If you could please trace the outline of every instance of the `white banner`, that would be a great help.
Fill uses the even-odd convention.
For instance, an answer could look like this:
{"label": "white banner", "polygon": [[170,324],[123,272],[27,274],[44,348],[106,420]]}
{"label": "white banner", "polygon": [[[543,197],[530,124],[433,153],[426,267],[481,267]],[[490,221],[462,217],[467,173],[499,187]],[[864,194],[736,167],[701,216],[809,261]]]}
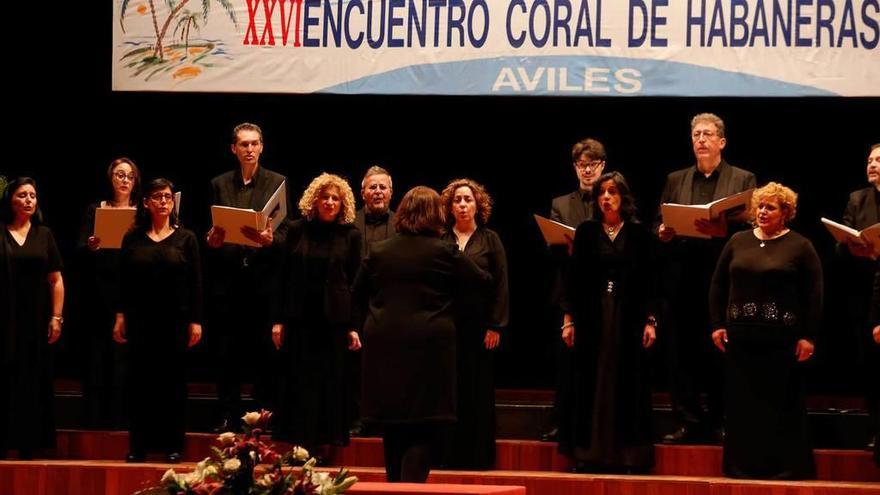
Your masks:
{"label": "white banner", "polygon": [[386,94],[625,96],[880,96],[880,0],[199,0],[114,0],[113,90],[125,91],[161,91]]}

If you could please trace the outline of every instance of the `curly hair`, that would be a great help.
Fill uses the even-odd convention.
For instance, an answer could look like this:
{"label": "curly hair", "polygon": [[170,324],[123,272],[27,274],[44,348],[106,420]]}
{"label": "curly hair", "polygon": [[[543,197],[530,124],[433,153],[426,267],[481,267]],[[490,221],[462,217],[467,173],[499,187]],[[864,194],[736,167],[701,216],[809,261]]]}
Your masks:
{"label": "curly hair", "polygon": [[346,180],[339,176],[334,174],[330,174],[325,172],[313,179],[304,192],[298,204],[302,217],[312,220],[316,217],[317,211],[317,203],[321,194],[329,187],[336,187],[340,194],[342,202],[340,209],[340,213],[337,217],[336,222],[342,224],[350,224],[354,222],[355,216],[355,199],[351,188]]}
{"label": "curly hair", "polygon": [[468,178],[453,179],[444,189],[440,195],[443,208],[448,224],[452,224],[456,221],[452,210],[455,191],[461,187],[469,187],[473,193],[476,206],[476,211],[475,220],[480,225],[485,225],[488,221],[492,212],[493,200],[484,187],[480,183]]}
{"label": "curly hair", "polygon": [[784,214],[784,222],[786,223],[795,218],[797,209],[797,203],[798,195],[791,189],[780,183],[774,182],[770,182],[755,191],[752,196],[749,212],[749,216],[752,220],[754,225],[756,225],[756,221],[758,205],[768,199],[775,199],[779,204]]}

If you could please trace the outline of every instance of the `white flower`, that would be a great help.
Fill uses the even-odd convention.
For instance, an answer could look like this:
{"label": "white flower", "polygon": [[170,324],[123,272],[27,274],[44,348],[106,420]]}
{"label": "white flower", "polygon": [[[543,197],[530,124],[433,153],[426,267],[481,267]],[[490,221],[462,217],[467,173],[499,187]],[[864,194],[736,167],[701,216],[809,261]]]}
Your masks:
{"label": "white flower", "polygon": [[210,462],[210,457],[206,457],[196,465],[196,470],[202,471],[206,469],[208,462]]}
{"label": "white flower", "polygon": [[234,472],[238,470],[241,466],[241,461],[236,458],[232,458],[234,459],[229,459],[224,462],[223,466],[223,470],[229,472]]}
{"label": "white flower", "polygon": [[273,482],[271,475],[267,474],[264,474],[261,478],[256,481],[256,484],[261,487],[268,487],[272,486]]}
{"label": "white flower", "polygon": [[170,484],[172,483],[179,484],[179,479],[177,473],[172,469],[168,469],[164,474],[161,480],[161,484]]}
{"label": "white flower", "polygon": [[252,426],[257,424],[261,416],[260,412],[247,412],[241,419],[247,424]]}
{"label": "white flower", "polygon": [[232,432],[224,432],[216,438],[223,445],[232,445],[235,441],[236,435]]}
{"label": "white flower", "polygon": [[204,471],[204,475],[206,478],[210,476],[215,476],[219,473],[216,467],[212,465],[213,466],[208,466]]}
{"label": "white flower", "polygon": [[293,456],[295,460],[300,461],[306,461],[309,457],[309,453],[306,449],[299,446],[295,446],[292,451]]}

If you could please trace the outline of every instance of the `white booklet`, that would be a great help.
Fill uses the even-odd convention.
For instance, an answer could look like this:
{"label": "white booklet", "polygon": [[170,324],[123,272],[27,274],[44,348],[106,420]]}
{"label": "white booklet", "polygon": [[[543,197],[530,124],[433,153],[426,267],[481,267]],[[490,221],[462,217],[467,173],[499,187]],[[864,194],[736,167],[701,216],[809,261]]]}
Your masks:
{"label": "white booklet", "polygon": [[273,231],[277,229],[287,216],[287,205],[286,182],[282,182],[261,211],[215,205],[211,206],[212,220],[213,225],[223,228],[225,232],[224,242],[228,243],[259,247],[259,244],[245,237],[241,230],[244,226],[249,226],[259,231],[266,229],[267,221],[271,219]]}
{"label": "white booklet", "polygon": [[576,229],[564,224],[535,214],[534,217],[548,245],[564,245],[574,238]]}
{"label": "white booklet", "polygon": [[854,229],[845,225],[838,223],[823,217],[821,221],[836,240],[842,243],[854,243],[873,246],[874,254],[880,256],[880,223],[877,223],[860,231]]}
{"label": "white booklet", "polygon": [[685,236],[703,238],[707,239],[711,237],[698,231],[694,222],[700,219],[707,220],[715,219],[728,210],[745,206],[747,209],[755,188],[749,189],[705,204],[693,205],[686,205],[671,203],[665,203],[661,205],[663,224],[674,229],[677,236]]}
{"label": "white booklet", "polygon": [[93,235],[100,239],[100,244],[101,248],[112,249],[117,249],[121,248],[123,238],[133,225],[136,213],[136,208],[132,207],[128,208],[120,208],[98,207],[95,212],[94,230]]}

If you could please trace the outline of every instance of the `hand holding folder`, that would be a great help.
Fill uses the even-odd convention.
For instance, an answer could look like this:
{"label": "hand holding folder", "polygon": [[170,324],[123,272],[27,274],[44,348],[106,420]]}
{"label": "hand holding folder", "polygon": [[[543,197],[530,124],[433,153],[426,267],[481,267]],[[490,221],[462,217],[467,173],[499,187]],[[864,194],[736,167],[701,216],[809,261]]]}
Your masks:
{"label": "hand holding folder", "polygon": [[880,256],[880,223],[875,224],[860,231],[823,217],[821,220],[832,236],[839,242],[863,248],[862,250],[866,256],[875,258]]}
{"label": "hand holding folder", "polygon": [[726,230],[726,219],[728,214],[734,210],[747,208],[751,201],[751,197],[755,189],[749,189],[705,204],[695,205],[686,205],[671,203],[665,203],[660,206],[664,225],[668,228],[674,229],[675,235],[702,238],[721,237],[720,229]]}
{"label": "hand holding folder", "polygon": [[[277,229],[287,216],[286,183],[282,182],[260,212],[249,209],[215,205],[211,206],[213,228],[210,238],[218,235],[222,236],[222,242],[257,247],[271,243],[273,236],[273,231]],[[209,237],[209,244],[213,243]]]}

